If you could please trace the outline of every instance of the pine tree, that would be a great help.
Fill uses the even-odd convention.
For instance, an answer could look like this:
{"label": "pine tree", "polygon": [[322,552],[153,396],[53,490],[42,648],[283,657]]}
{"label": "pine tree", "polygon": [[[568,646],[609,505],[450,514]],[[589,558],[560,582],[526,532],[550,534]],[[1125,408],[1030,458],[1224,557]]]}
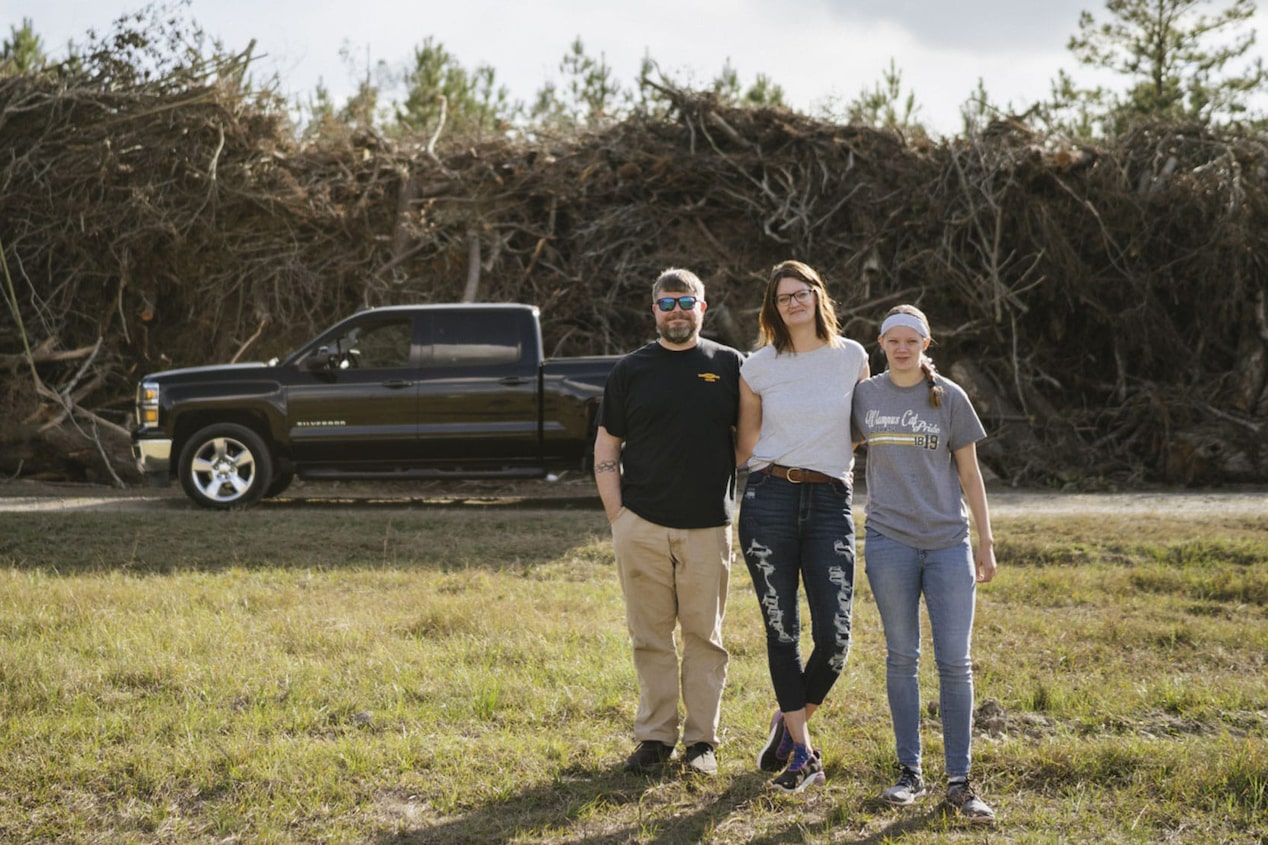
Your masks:
{"label": "pine tree", "polygon": [[47,63],[47,57],[44,51],[42,40],[34,31],[32,20],[24,18],[21,27],[11,26],[11,36],[0,45],[0,78],[36,72],[44,68]]}
{"label": "pine tree", "polygon": [[1201,7],[1212,5],[1212,0],[1106,0],[1107,20],[1101,21],[1085,10],[1080,16],[1078,34],[1070,39],[1068,46],[1081,63],[1112,71],[1128,78],[1128,91],[1113,100],[1107,122],[1111,131],[1121,131],[1140,118],[1180,119],[1209,123],[1239,120],[1247,114],[1246,98],[1268,80],[1261,58],[1234,70],[1233,66],[1247,55],[1255,41],[1256,31],[1244,29],[1257,10],[1252,0],[1234,0],[1211,14],[1201,13]]}

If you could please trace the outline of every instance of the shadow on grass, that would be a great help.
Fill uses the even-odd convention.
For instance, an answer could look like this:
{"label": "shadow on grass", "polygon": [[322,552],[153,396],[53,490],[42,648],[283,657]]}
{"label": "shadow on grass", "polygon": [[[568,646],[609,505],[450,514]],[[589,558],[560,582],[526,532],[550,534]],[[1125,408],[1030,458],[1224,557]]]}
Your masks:
{"label": "shadow on grass", "polygon": [[[655,778],[631,775],[618,767],[573,770],[552,783],[537,785],[454,817],[379,834],[375,845],[438,845],[452,843],[501,843],[518,840],[564,842],[570,845],[605,845],[638,841],[660,845],[686,845],[708,839],[757,845],[789,845],[806,842],[807,829],[822,826],[820,795],[786,797],[769,789],[767,775],[755,772],[696,780],[674,765]],[[832,841],[880,845],[920,832],[944,830],[949,820],[940,800],[919,807],[897,808],[877,800],[860,807],[881,827],[849,837],[849,820],[833,822]]]}
{"label": "shadow on grass", "polygon": [[[950,819],[947,808],[940,798],[931,799],[927,798],[913,806],[897,807],[877,798],[866,802],[861,809],[878,817],[879,829],[867,833],[854,840],[846,839],[853,845],[881,845],[900,841],[908,835],[924,832],[947,830],[948,824],[968,830],[969,826]],[[984,833],[989,833],[993,828],[978,828]],[[880,816],[888,816],[887,820],[879,820]]]}
{"label": "shadow on grass", "polygon": [[[6,530],[0,531],[0,566],[64,575],[117,571],[137,575],[162,575],[193,571],[214,572],[230,568],[378,569],[465,570],[516,570],[566,559],[578,545],[589,546],[598,538],[610,543],[601,506],[565,505],[548,507],[503,500],[492,503],[429,502],[419,505],[393,499],[381,508],[372,500],[316,500],[271,502],[243,511],[207,511],[174,499],[147,505],[146,509],[12,512],[2,515]],[[588,561],[596,552],[586,551],[581,557]]]}
{"label": "shadow on grass", "polygon": [[[410,829],[383,833],[373,841],[380,845],[439,845],[443,843],[499,843],[520,839],[565,842],[575,845],[597,845],[635,841],[674,845],[699,842],[766,791],[766,776],[758,773],[702,779],[684,774],[678,766],[668,766],[664,774],[650,777],[627,773],[618,765],[609,768],[575,769],[553,782],[530,787],[506,799],[493,801],[461,815]],[[785,841],[800,841],[799,834]]]}

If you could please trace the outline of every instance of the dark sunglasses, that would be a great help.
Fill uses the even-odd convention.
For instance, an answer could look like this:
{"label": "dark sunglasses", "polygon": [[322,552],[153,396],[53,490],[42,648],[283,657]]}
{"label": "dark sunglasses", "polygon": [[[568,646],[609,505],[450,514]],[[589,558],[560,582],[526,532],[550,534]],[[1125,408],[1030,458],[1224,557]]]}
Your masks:
{"label": "dark sunglasses", "polygon": [[669,312],[673,311],[676,305],[687,311],[693,310],[700,299],[694,296],[682,296],[677,298],[671,297],[667,297],[656,300],[656,304],[660,311],[665,312]]}

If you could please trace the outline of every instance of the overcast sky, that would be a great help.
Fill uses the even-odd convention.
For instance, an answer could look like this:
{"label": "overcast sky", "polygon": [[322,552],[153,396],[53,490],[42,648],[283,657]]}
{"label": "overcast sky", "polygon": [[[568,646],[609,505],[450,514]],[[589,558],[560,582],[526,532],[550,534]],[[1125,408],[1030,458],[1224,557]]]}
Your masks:
{"label": "overcast sky", "polygon": [[[463,0],[193,0],[185,14],[231,49],[244,49],[253,38],[262,57],[256,67],[257,78],[276,74],[291,99],[307,102],[320,80],[341,102],[370,63],[402,70],[429,35],[468,69],[490,64],[513,98],[528,102],[547,81],[560,81],[559,62],[579,36],[589,56],[605,58],[622,87],[633,88],[643,56],[651,56],[675,82],[704,87],[718,75],[729,60],[745,87],[763,73],[782,88],[790,106],[815,115],[834,104],[838,113],[863,90],[879,82],[892,59],[919,105],[918,117],[935,132],[954,135],[960,130],[960,108],[982,79],[993,103],[1021,108],[1047,96],[1050,82],[1063,68],[1083,84],[1113,81],[1081,68],[1065,47],[1084,8],[1104,19],[1102,0],[691,0]],[[5,33],[29,17],[50,55],[61,56],[68,41],[82,41],[89,28],[107,32],[116,19],[145,5],[126,0],[0,0],[0,21]],[[1261,7],[1255,20],[1257,56],[1268,56],[1268,12]],[[339,54],[345,46],[358,65],[351,70]]]}

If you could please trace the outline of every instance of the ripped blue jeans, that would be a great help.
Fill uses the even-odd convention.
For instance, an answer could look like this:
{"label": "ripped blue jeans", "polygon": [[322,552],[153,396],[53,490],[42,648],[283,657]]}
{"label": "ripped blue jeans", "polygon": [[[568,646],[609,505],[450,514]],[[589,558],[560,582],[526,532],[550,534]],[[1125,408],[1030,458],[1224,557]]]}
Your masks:
{"label": "ripped blue jeans", "polygon": [[[758,470],[750,474],[739,510],[738,528],[741,546],[764,619],[769,669],[780,711],[790,712],[821,703],[845,667],[850,647],[855,570],[855,537],[850,488],[843,483],[793,483]],[[800,646],[801,634],[799,585],[804,585],[812,626],[813,652],[803,666]]]}

